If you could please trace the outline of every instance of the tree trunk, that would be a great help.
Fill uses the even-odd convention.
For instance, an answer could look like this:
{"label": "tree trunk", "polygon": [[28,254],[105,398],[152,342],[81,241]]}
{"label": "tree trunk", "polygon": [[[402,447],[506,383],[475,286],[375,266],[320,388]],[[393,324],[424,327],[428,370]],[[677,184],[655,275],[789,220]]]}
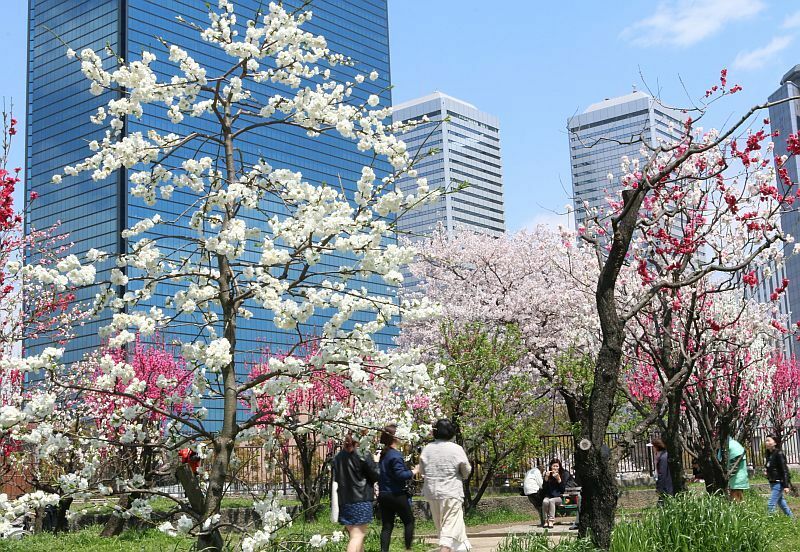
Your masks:
{"label": "tree trunk", "polygon": [[320,497],[317,496],[314,476],[309,472],[304,474],[304,491],[301,496],[301,503],[306,521],[315,521],[317,517],[320,507]]}
{"label": "tree trunk", "polygon": [[615,475],[615,471],[603,454],[602,450],[593,446],[589,451],[582,451],[577,447],[575,452],[576,470],[576,476],[582,486],[579,522],[579,536],[590,538],[598,548],[606,549],[610,547],[618,496],[618,491]]}
{"label": "tree trunk", "polygon": [[[470,512],[475,510],[481,499],[494,477],[495,471],[494,463],[490,463],[490,464],[483,479],[479,484],[475,493],[469,496],[468,500],[465,500],[465,511]],[[465,499],[467,496],[465,493]]]}
{"label": "tree trunk", "polygon": [[32,530],[36,535],[44,531],[44,520],[46,513],[44,507],[38,507],[35,511],[35,517],[34,522],[32,526]]}
{"label": "tree trunk", "polygon": [[67,517],[67,514],[74,499],[71,497],[62,497],[59,501],[56,512],[53,529],[53,533],[67,532],[69,529],[69,525]]}
{"label": "tree trunk", "polygon": [[[577,480],[582,486],[581,508],[579,520],[579,536],[589,537],[597,547],[606,550],[610,547],[615,513],[618,497],[616,478],[616,470],[609,447],[605,443],[605,437],[613,409],[614,399],[616,395],[621,357],[621,332],[609,332],[613,340],[606,339],[601,347],[595,370],[594,382],[589,402],[589,408],[582,414],[584,418],[575,451],[575,468]],[[589,448],[585,451],[580,445],[588,442]]]}
{"label": "tree trunk", "polygon": [[583,486],[581,511],[579,521],[579,536],[584,537],[589,536],[597,547],[607,550],[610,546],[618,495],[615,476],[616,466],[611,452],[605,444],[605,438],[618,390],[622,359],[625,325],[618,312],[615,288],[618,277],[627,255],[641,204],[644,196],[635,190],[624,190],[622,194],[626,214],[613,224],[613,239],[599,276],[595,295],[602,336],[602,342],[596,361],[588,407],[581,414],[580,441],[588,440],[588,451],[576,446],[575,461],[578,482]]}
{"label": "tree trunk", "polygon": [[[101,531],[100,536],[105,537],[111,537],[120,535],[125,528],[126,520],[116,512],[113,512]],[[130,506],[135,497],[130,494],[125,494],[120,497],[118,505],[124,510],[127,510]]]}
{"label": "tree trunk", "polygon": [[[201,520],[204,521],[209,519],[220,512],[222,500],[229,468],[230,459],[233,449],[233,441],[221,436],[214,442],[214,452]],[[198,550],[210,552],[221,552],[224,544],[220,531],[216,528],[209,531],[200,533],[198,540]]]}
{"label": "tree trunk", "polygon": [[710,494],[723,494],[727,493],[728,482],[723,469],[720,469],[720,465],[709,458],[699,459],[700,468],[704,478],[706,491]]}
{"label": "tree trunk", "polygon": [[664,432],[663,439],[668,455],[668,464],[673,487],[674,494],[684,493],[687,489],[685,474],[685,468],[683,458],[684,445],[681,430],[681,404],[683,395],[682,390],[682,386],[678,390],[674,390],[669,399],[666,428]]}

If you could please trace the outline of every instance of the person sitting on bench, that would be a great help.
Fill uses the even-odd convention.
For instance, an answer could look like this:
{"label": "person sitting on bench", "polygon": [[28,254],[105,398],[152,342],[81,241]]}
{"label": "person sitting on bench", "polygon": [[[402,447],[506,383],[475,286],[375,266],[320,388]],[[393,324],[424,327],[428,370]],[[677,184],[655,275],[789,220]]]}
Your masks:
{"label": "person sitting on bench", "polygon": [[562,496],[566,489],[568,481],[573,477],[564,469],[561,460],[554,458],[549,462],[549,467],[544,479],[542,488],[543,492],[542,510],[543,514],[546,518],[545,525],[546,528],[553,528],[555,522],[556,506],[562,503]]}
{"label": "person sitting on bench", "polygon": [[540,517],[540,524],[543,528],[545,524],[542,508],[543,493],[541,492],[543,481],[541,465],[537,465],[535,460],[531,460],[531,469],[525,475],[523,482],[523,493],[539,513]]}

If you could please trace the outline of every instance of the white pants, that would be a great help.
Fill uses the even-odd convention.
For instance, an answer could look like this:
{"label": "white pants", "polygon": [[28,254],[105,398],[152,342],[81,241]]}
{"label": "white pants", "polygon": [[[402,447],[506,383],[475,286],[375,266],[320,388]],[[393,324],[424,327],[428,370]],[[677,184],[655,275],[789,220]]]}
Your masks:
{"label": "white pants", "polygon": [[562,501],[561,497],[548,497],[543,499],[542,510],[546,519],[550,520],[555,519],[557,505],[561,503]]}
{"label": "white pants", "polygon": [[468,540],[463,515],[463,499],[459,498],[447,498],[443,499],[428,499],[432,516],[436,529],[439,534],[439,546],[445,547],[449,548],[455,552],[466,552],[471,549],[471,545]]}

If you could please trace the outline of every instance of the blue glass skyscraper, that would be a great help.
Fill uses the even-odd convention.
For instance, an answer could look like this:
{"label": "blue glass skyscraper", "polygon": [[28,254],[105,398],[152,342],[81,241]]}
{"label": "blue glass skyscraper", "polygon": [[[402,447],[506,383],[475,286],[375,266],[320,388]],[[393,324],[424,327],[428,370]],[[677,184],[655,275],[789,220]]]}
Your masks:
{"label": "blue glass skyscraper", "polygon": [[[87,143],[102,137],[105,128],[91,123],[88,118],[112,98],[110,92],[93,97],[78,61],[65,57],[67,46],[78,52],[88,47],[102,55],[106,70],[115,67],[117,55],[128,61],[139,59],[143,50],[154,52],[159,58],[152,66],[163,80],[175,70],[160,39],[183,48],[212,74],[227,68],[234,62],[216,47],[200,39],[199,33],[177,20],[177,16],[204,27],[208,20],[205,0],[30,0],[26,156],[26,183],[29,191],[35,190],[40,197],[29,205],[27,225],[40,229],[61,221],[61,230],[70,234],[74,252],[81,258],[91,247],[116,254],[129,248],[120,232],[153,212],[128,193],[127,172],[121,171],[98,183],[87,172],[52,185],[51,176],[65,166],[76,164],[91,154]],[[309,6],[315,16],[303,28],[326,37],[330,50],[353,58],[356,67],[337,66],[332,73],[337,80],[353,80],[356,73],[366,74],[375,69],[379,74],[377,81],[367,81],[355,91],[353,101],[364,102],[369,94],[379,94],[382,105],[390,105],[387,0],[316,0]],[[371,163],[371,155],[358,151],[354,142],[332,135],[310,139],[302,129],[267,127],[242,147],[248,163],[261,157],[274,167],[300,171],[310,183],[340,183],[352,192],[364,166]],[[256,310],[252,320],[240,320],[239,349],[254,352],[267,346],[274,350],[293,338],[272,326],[269,312]],[[108,313],[78,329],[76,338],[69,345],[66,362],[70,362],[101,345],[97,329],[108,322]],[[177,129],[165,115],[163,106],[148,106],[140,119],[129,118],[124,132],[146,132],[151,128],[163,134]],[[240,23],[253,18],[258,10],[267,8],[262,0],[239,0],[234,3]],[[188,192],[176,191],[168,208],[174,215],[183,211],[194,199]],[[375,337],[380,345],[391,344],[393,329],[389,329]],[[369,281],[363,283],[374,292],[388,292],[385,284]],[[167,295],[155,295],[149,302],[163,308]],[[266,84],[258,92],[264,97],[279,91]],[[317,315],[308,328],[321,327],[326,319]],[[82,290],[79,299],[91,299],[97,290]],[[185,327],[184,339],[194,339],[197,332]],[[210,147],[198,153],[215,157],[216,151]],[[205,123],[187,119],[183,125]],[[388,172],[388,163],[376,168]],[[289,8],[301,2],[284,3]],[[336,259],[327,260],[338,267]],[[102,270],[98,279],[106,279]]]}

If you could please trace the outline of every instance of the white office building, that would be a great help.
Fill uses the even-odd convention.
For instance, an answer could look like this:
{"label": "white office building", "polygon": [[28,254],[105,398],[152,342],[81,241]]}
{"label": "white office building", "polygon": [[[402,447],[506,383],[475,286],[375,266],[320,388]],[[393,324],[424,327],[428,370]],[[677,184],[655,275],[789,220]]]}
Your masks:
{"label": "white office building", "polygon": [[610,183],[607,174],[620,175],[620,164],[624,155],[631,159],[641,158],[642,139],[654,146],[661,140],[674,141],[680,137],[683,126],[680,113],[662,106],[652,97],[640,91],[606,100],[590,105],[583,113],[571,117],[568,121],[573,197],[577,227],[585,223],[587,209],[597,208],[607,212],[607,198],[615,196],[619,185],[618,178]]}
{"label": "white office building", "polygon": [[[393,121],[419,120],[426,115],[431,122],[419,125],[401,136],[412,156],[418,155],[420,160],[416,166],[417,178],[426,177],[431,189],[443,187],[453,191],[461,185],[466,185],[463,189],[444,195],[439,202],[420,208],[401,217],[398,226],[400,235],[417,239],[427,236],[441,224],[450,234],[461,228],[497,236],[505,234],[505,222],[501,155],[498,118],[479,110],[473,105],[439,92],[394,106]],[[409,193],[416,188],[416,178],[407,178],[400,181],[401,189]]]}

